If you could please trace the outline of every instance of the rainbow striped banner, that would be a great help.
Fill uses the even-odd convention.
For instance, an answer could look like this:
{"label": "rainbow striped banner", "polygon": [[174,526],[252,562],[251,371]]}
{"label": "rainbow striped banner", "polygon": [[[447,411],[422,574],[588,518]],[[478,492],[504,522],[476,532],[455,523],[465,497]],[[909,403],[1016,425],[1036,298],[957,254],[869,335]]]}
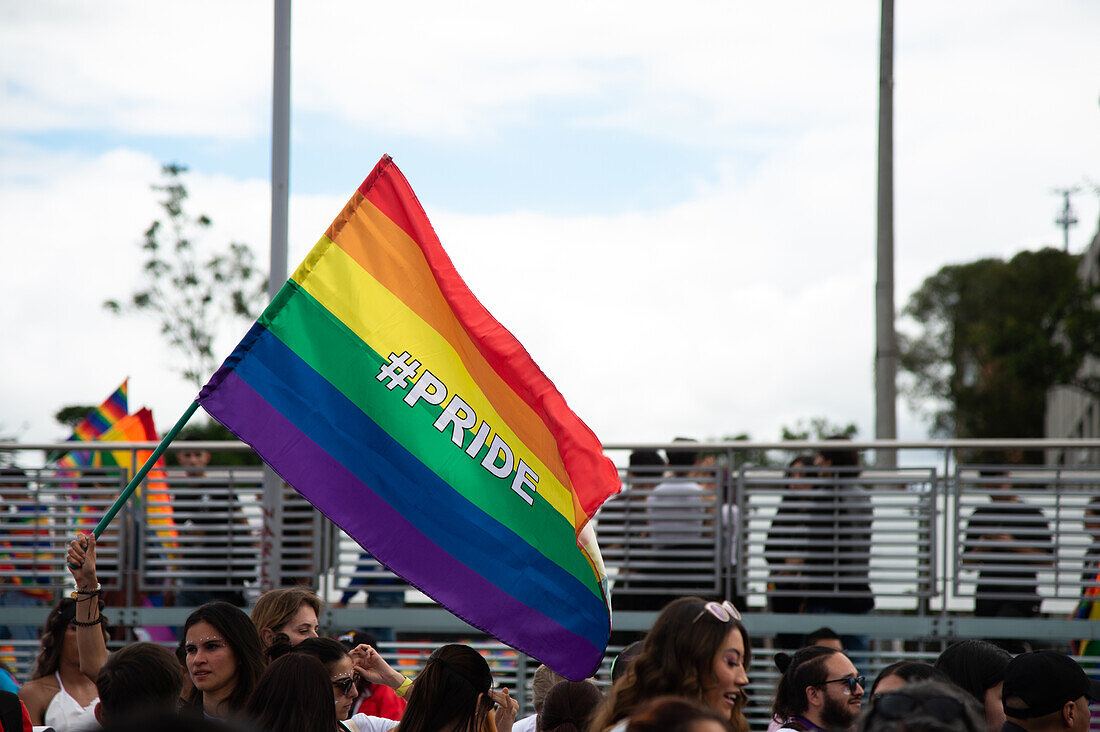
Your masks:
{"label": "rainbow striped banner", "polygon": [[453,267],[407,181],[388,156],[383,158],[239,345],[202,390],[198,400],[207,412],[247,443],[290,484],[386,566],[470,624],[531,655],[571,679],[587,678],[598,667],[611,630],[606,575],[590,531],[581,531],[603,501],[619,489],[618,474],[599,443],[520,344],[474,297]]}
{"label": "rainbow striped banner", "polygon": [[[107,432],[121,419],[128,415],[128,377],[119,386],[107,399],[96,408],[90,411],[74,429],[67,441],[94,441]],[[73,468],[92,465],[93,460],[91,451],[77,451],[64,454],[57,462],[58,467]]]}
{"label": "rainbow striped banner", "polygon": [[[148,504],[146,508],[149,525],[157,527],[158,536],[176,537],[171,500],[163,471],[165,461],[157,460],[144,485],[148,488]],[[144,407],[133,414],[124,415],[94,439],[103,442],[156,442],[158,438],[151,410]],[[130,477],[151,457],[152,450],[145,449],[132,452],[128,450],[101,450],[94,453],[87,452],[88,457],[75,464],[68,464],[69,457],[83,453],[71,452],[57,464],[65,468],[112,467],[122,467]],[[95,525],[97,520],[85,502],[86,496],[79,494],[77,485],[71,485],[68,499],[80,507],[81,514],[76,521],[80,526]],[[140,486],[136,492],[136,499],[139,503],[144,497]],[[68,475],[80,475],[76,470]]]}
{"label": "rainbow striped banner", "polygon": [[[1096,570],[1090,581],[1097,584],[1086,589],[1071,619],[1085,619],[1095,621],[1100,620],[1100,570]],[[1074,655],[1096,657],[1100,657],[1100,641],[1086,639],[1071,643],[1071,649]]]}

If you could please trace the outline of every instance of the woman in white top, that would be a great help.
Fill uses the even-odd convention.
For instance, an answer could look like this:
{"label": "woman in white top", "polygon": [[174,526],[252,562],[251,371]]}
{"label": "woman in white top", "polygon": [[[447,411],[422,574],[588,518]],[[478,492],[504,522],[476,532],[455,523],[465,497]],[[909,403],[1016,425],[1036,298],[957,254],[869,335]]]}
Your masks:
{"label": "woman in white top", "polygon": [[[52,726],[59,732],[71,732],[96,727],[94,711],[98,698],[93,673],[82,667],[77,638],[77,603],[96,603],[98,612],[98,594],[77,595],[76,600],[67,597],[50,611],[43,629],[40,649],[31,680],[19,690],[18,695],[26,705],[33,724]],[[104,650],[106,633],[102,632]],[[98,664],[93,671],[98,674]],[[98,621],[95,626],[103,627]]]}

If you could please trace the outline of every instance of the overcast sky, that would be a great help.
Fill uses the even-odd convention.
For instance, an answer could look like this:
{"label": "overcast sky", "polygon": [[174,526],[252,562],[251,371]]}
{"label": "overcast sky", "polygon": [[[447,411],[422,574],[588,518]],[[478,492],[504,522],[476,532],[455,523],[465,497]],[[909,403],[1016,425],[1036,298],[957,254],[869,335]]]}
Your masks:
{"label": "overcast sky", "polygon": [[[740,432],[776,440],[781,426],[815,415],[857,424],[863,437],[873,436],[875,177],[879,2],[721,2],[389,3],[313,0],[295,3],[292,32],[291,269],[304,256],[382,154],[390,153],[416,190],[452,259],[476,295],[520,339],[573,407],[604,442],[665,441],[675,435],[714,438]],[[0,237],[4,246],[0,434],[32,442],[66,437],[51,415],[66,403],[98,403],[129,375],[131,407],[150,406],[162,431],[172,424],[197,391],[170,370],[175,360],[149,320],[109,315],[100,303],[127,296],[140,284],[140,237],[157,212],[154,184],[162,162],[187,164],[193,207],[215,221],[202,247],[247,241],[266,264],[269,246],[272,10],[269,2],[76,2],[0,0]],[[1055,188],[1100,179],[1100,3],[1090,0],[959,2],[901,0],[895,14],[896,298],[899,309],[922,280],[943,265],[1061,243]],[[1071,249],[1080,252],[1097,230],[1097,197],[1086,190],[1073,199],[1081,223],[1071,231]],[[249,324],[226,320],[219,333],[219,353],[227,355]],[[927,426],[902,404],[900,436],[921,438]]]}

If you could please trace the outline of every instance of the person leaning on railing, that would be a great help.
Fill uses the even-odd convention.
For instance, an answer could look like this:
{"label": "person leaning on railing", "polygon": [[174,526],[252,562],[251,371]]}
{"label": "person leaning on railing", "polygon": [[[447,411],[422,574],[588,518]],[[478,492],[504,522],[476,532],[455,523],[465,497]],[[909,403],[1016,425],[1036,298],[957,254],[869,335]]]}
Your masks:
{"label": "person leaning on railing", "polygon": [[[803,482],[817,477],[812,455],[797,455],[788,465],[788,480],[768,533],[763,554],[769,566],[768,602],[771,612],[799,614],[805,612],[807,588],[804,579],[804,570],[807,560],[815,552],[815,543],[811,533],[812,527],[811,508],[815,500],[812,483]],[[781,633],[775,637],[780,648],[797,648],[803,645],[801,634]]]}
{"label": "person leaning on railing", "polygon": [[[1040,507],[1029,505],[1020,499],[1009,481],[989,483],[990,503],[977,507],[969,517],[963,543],[964,563],[979,568],[978,582],[975,591],[975,615],[981,617],[1004,617],[1028,618],[1039,616],[1041,599],[1038,593],[1037,568],[1052,565],[1055,551],[1049,524]],[[1000,470],[982,470],[981,476],[987,479],[1008,476],[1007,472]],[[1011,652],[1018,653],[1027,650],[1026,641],[1019,641],[1006,648]]]}

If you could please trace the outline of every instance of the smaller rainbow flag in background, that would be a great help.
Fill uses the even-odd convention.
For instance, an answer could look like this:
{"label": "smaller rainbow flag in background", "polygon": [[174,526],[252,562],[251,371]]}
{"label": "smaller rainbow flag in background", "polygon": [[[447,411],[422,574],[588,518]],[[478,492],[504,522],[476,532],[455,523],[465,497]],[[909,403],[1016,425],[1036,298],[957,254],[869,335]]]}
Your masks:
{"label": "smaller rainbow flag in background", "polygon": [[[156,442],[158,438],[151,411],[144,407],[133,414],[128,414],[128,378],[101,405],[93,410],[78,424],[69,440],[77,442],[93,441],[114,442]],[[94,451],[86,450],[73,450],[61,456],[56,463],[59,468],[71,471],[68,475],[79,475],[80,468],[99,467],[123,467],[128,475],[133,475],[151,454],[151,450],[136,450],[136,463],[132,459],[133,453],[129,450]],[[150,473],[144,484],[148,489],[150,500],[148,510],[150,526],[158,526],[158,535],[176,537],[167,486],[162,471],[155,471]],[[80,506],[82,515],[77,520],[78,525],[94,525],[99,520],[91,515],[76,485],[71,485],[69,498]],[[160,459],[155,466],[162,469],[165,463]],[[136,495],[138,502],[143,497],[140,488]]]}
{"label": "smaller rainbow flag in background", "polygon": [[[104,402],[90,412],[74,429],[67,441],[94,441],[110,430],[113,425],[128,414],[128,377],[119,386]],[[58,467],[71,468],[91,466],[94,461],[91,451],[76,451],[64,454],[57,462]]]}
{"label": "smaller rainbow flag in background", "polygon": [[611,632],[606,573],[591,531],[581,532],[604,500],[619,490],[618,474],[601,445],[519,343],[475,298],[453,267],[412,190],[390,158],[384,157],[260,318],[198,396],[203,408],[250,446],[289,483],[382,563],[463,619],[575,680],[590,676],[598,667]]}
{"label": "smaller rainbow flag in background", "polygon": [[[108,442],[156,442],[158,438],[151,410],[144,407],[138,411],[121,419],[106,432],[99,436],[98,440]],[[143,483],[148,492],[149,504],[146,509],[150,526],[174,527],[170,497],[162,470],[152,470]],[[95,467],[116,466],[124,468],[128,476],[132,476],[150,457],[152,450],[146,449],[133,451],[127,450],[98,451]],[[176,531],[157,531],[160,536],[168,535],[176,536]],[[140,487],[135,495],[140,504],[143,492]],[[162,469],[166,466],[161,458],[154,467]]]}

